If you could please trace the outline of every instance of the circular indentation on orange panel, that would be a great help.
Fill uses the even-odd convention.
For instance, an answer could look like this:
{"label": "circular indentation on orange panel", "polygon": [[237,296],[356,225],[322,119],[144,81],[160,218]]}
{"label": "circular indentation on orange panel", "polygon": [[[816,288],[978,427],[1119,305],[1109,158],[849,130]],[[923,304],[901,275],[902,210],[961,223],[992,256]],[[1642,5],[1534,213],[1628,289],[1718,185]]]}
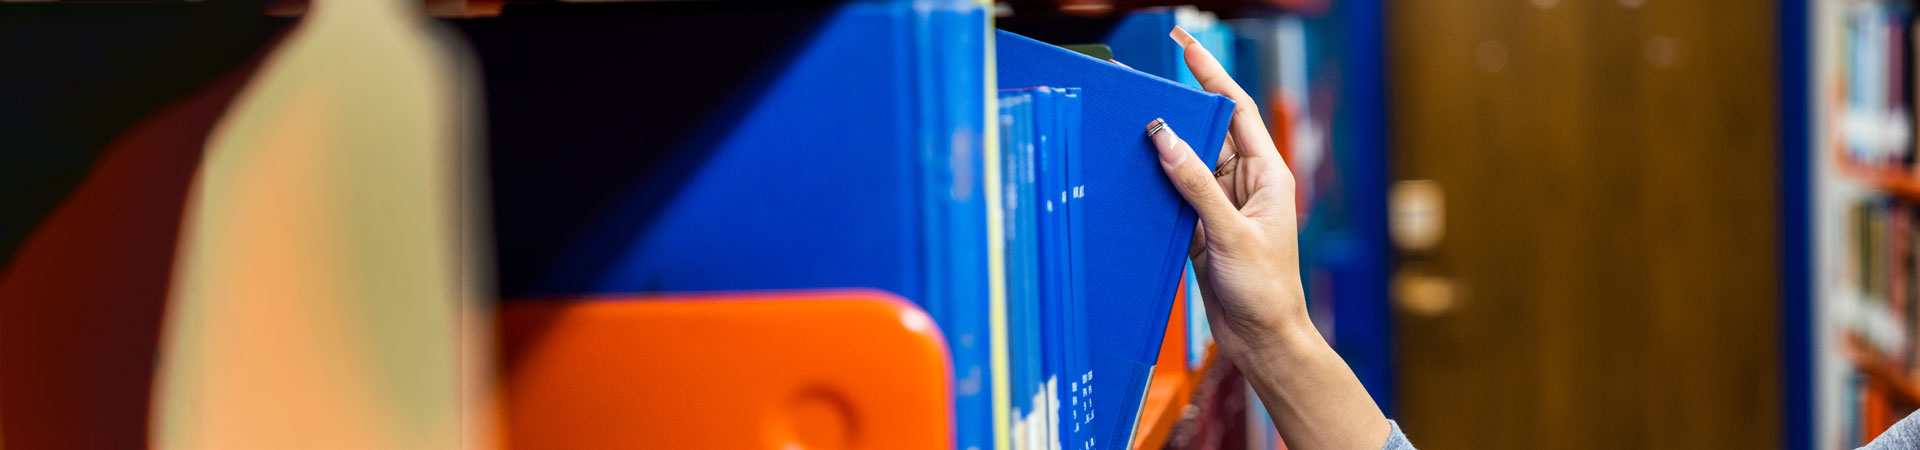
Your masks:
{"label": "circular indentation on orange panel", "polygon": [[854,448],[859,428],[851,403],[839,392],[833,389],[815,386],[801,390],[786,402],[780,420],[784,422],[784,430],[774,437],[780,444],[776,447],[785,450],[841,450]]}

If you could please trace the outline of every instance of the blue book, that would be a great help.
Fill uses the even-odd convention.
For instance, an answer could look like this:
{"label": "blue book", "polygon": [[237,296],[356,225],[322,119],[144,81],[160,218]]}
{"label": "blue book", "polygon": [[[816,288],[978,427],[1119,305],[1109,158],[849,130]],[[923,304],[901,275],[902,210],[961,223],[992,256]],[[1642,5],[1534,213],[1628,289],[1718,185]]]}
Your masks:
{"label": "blue book", "polygon": [[988,258],[983,129],[987,126],[986,13],[975,1],[948,1],[757,4],[754,8],[705,4],[511,4],[501,17],[450,23],[472,45],[483,85],[499,290],[509,300],[610,293],[714,291],[863,287],[886,290],[921,305],[939,323],[953,358],[956,449],[992,449],[995,425],[990,368]]}
{"label": "blue book", "polygon": [[[1104,42],[1113,50],[1114,60],[1140,71],[1170,80],[1181,81],[1186,70],[1181,48],[1170,44],[1168,33],[1178,22],[1174,7],[1159,7],[1139,10],[1129,13],[1120,20],[1105,37]],[[1195,30],[1188,30],[1190,34]]]}
{"label": "blue book", "polygon": [[1016,449],[1030,448],[1032,444],[1030,429],[1035,428],[1037,390],[1033,385],[1037,372],[1034,362],[1038,348],[1029,334],[1038,327],[1032,306],[1037,300],[1037,247],[1031,226],[1034,194],[1030,168],[1033,143],[1033,96],[1028,91],[1000,91],[998,102],[1000,114],[1002,204],[1005,239],[1010,368],[1012,390],[1011,409],[1008,413],[1012,444]]}
{"label": "blue book", "polygon": [[1230,28],[1210,14],[1190,7],[1159,7],[1135,11],[1125,16],[1107,35],[1104,41],[1114,51],[1114,59],[1144,72],[1194,87],[1200,87],[1198,81],[1187,67],[1181,47],[1169,44],[1168,32],[1175,26],[1180,26],[1205,47],[1210,50],[1229,73],[1237,75],[1238,60],[1235,56],[1236,37]]}
{"label": "blue book", "polygon": [[1067,214],[1067,279],[1068,297],[1064,305],[1065,370],[1057,388],[1063,389],[1061,433],[1062,449],[1092,449],[1094,429],[1091,419],[1094,404],[1091,397],[1091,352],[1088,339],[1085,275],[1085,208],[1082,204],[1084,189],[1081,141],[1081,91],[1077,88],[1064,88],[1059,97],[1061,147],[1064,153]]}
{"label": "blue book", "polygon": [[1039,113],[1034,102],[1036,95],[1028,92],[1027,101],[1019,110],[1022,123],[1027,124],[1020,131],[1022,141],[1017,151],[1020,213],[1015,215],[1019,221],[1022,292],[1018,310],[1022,322],[1018,329],[1021,336],[1021,379],[1017,391],[1026,403],[1022,418],[1026,449],[1044,449],[1047,426],[1045,411],[1042,323],[1040,304],[1045,293],[1042,278],[1044,274],[1041,257],[1045,238],[1040,228],[1040,217],[1044,208],[1039,173],[1040,130],[1035,125]]}
{"label": "blue book", "polygon": [[1186,265],[1185,273],[1187,294],[1188,370],[1197,370],[1205,363],[1206,349],[1214,342],[1205,308],[1205,302],[1209,300],[1203,297],[1197,274],[1190,259]]}
{"label": "blue book", "polygon": [[[1016,448],[1085,448],[1093,427],[1075,422],[1086,414],[1073,408],[1091,409],[1091,403],[1072,403],[1072,394],[1084,384],[1072,379],[1085,373],[1088,362],[1083,332],[1083,308],[1072,304],[1081,288],[1074,283],[1078,258],[1074,256],[1071,229],[1076,203],[1072,199],[1069,168],[1078,153],[1079,89],[1040,86],[1003,91],[1001,98],[1006,118],[1001,132],[1008,150],[1007,177],[1022,183],[1031,178],[1031,186],[1009,183],[1008,190],[1021,192],[1019,198],[1006,202],[1009,224],[1037,223],[1037,230],[1018,225],[1008,227],[1017,231],[1009,243],[1024,264],[1028,244],[1038,245],[1033,266],[1010,266],[1009,279],[1034,280],[1038,291],[1026,291],[1019,300],[1013,327],[1022,339],[1015,352],[1020,353],[1015,370],[1022,375]],[[1033,232],[1031,242],[1019,240],[1019,233]],[[1037,364],[1033,358],[1035,350],[1039,356]]]}
{"label": "blue book", "polygon": [[1027,88],[1034,100],[1034,125],[1037,148],[1034,158],[1038,191],[1040,195],[1037,213],[1041,240],[1040,257],[1040,324],[1042,355],[1042,394],[1046,433],[1043,440],[1053,449],[1061,445],[1060,393],[1058,387],[1065,369],[1067,347],[1064,340],[1067,329],[1065,306],[1067,300],[1070,263],[1067,257],[1067,196],[1064,147],[1061,124],[1065,90],[1051,87]]}
{"label": "blue book", "polygon": [[1087,334],[1093,357],[1090,393],[1094,396],[1095,447],[1120,449],[1129,445],[1165,329],[1196,218],[1192,209],[1181,199],[1160,168],[1156,149],[1143,133],[1146,123],[1162,117],[1194,147],[1200,161],[1211,167],[1226,136],[1233,103],[1226,98],[1000,30],[996,38],[997,75],[1000,86],[1071,86],[1081,88],[1081,167],[1085,229],[1075,234],[1086,237],[1084,270],[1087,302]]}
{"label": "blue book", "polygon": [[1092,427],[1079,427],[1075,421],[1079,415],[1073,408],[1073,380],[1086,371],[1087,356],[1081,322],[1086,320],[1077,303],[1080,288],[1074,282],[1078,258],[1073,253],[1073,218],[1079,204],[1073,200],[1073,178],[1069,174],[1079,152],[1079,88],[1032,87],[1035,104],[1035,127],[1040,135],[1039,176],[1043,182],[1044,205],[1041,223],[1044,246],[1041,256],[1044,271],[1043,318],[1044,361],[1046,400],[1046,416],[1050,422],[1049,448],[1084,448],[1086,435],[1091,435]]}

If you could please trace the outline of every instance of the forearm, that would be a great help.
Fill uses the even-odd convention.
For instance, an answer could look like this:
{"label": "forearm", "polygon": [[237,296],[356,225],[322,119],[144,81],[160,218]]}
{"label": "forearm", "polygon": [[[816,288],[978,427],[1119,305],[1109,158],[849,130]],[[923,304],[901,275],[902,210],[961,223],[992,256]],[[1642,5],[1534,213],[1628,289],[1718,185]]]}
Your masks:
{"label": "forearm", "polygon": [[1303,319],[1297,326],[1279,327],[1256,344],[1237,363],[1264,404],[1289,448],[1304,450],[1374,450],[1382,448],[1392,427],[1348,366],[1326,343],[1312,326]]}

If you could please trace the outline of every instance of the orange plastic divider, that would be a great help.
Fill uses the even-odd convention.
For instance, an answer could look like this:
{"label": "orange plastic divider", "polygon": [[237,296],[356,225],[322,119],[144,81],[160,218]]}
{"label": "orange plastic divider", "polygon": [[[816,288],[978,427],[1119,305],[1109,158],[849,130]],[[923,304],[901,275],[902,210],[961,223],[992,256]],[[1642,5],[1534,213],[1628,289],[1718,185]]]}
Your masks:
{"label": "orange plastic divider", "polygon": [[1188,370],[1187,313],[1187,296],[1186,281],[1183,275],[1169,318],[1159,355],[1147,392],[1133,440],[1133,449],[1158,449],[1163,447],[1170,436],[1171,430],[1190,401],[1197,378],[1191,378]]}
{"label": "orange plastic divider", "polygon": [[644,448],[761,449],[897,449],[950,448],[953,442],[949,366],[946,347],[935,323],[917,307],[887,293],[867,289],[709,295],[507,302],[500,311],[501,384],[507,446],[515,448],[570,449]]}

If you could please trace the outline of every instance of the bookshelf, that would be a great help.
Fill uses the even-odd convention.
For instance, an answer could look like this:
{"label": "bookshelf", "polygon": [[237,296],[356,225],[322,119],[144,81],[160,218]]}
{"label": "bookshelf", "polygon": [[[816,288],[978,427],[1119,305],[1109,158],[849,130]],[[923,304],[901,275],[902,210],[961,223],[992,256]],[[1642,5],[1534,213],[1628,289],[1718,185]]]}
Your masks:
{"label": "bookshelf", "polygon": [[1878,354],[1859,338],[1849,336],[1845,350],[1847,360],[1873,383],[1877,383],[1887,388],[1885,392],[1895,400],[1907,404],[1920,404],[1920,381],[1909,375],[1904,368],[1889,363],[1886,358]]}
{"label": "bookshelf", "polygon": [[1833,449],[1861,446],[1920,405],[1920,353],[1915,353],[1920,273],[1920,173],[1914,164],[1914,8],[1912,2],[1888,0],[1782,0],[1781,5],[1782,124],[1782,138],[1782,199],[1784,323],[1787,400],[1785,436],[1790,448]]}
{"label": "bookshelf", "polygon": [[1834,163],[1839,175],[1853,182],[1867,186],[1882,193],[1908,201],[1920,201],[1920,178],[1916,178],[1914,174],[1857,164],[1841,156],[1836,154]]}
{"label": "bookshelf", "polygon": [[[821,163],[767,159],[799,155],[791,152],[755,153],[752,160],[740,156],[764,147],[723,148],[694,154],[689,160],[644,158],[688,150],[664,148],[621,155],[643,160],[595,163],[599,153],[542,151],[538,143],[582,141],[583,133],[626,132],[630,127],[587,127],[605,117],[634,117],[637,113],[624,107],[643,100],[691,110],[680,122],[640,121],[647,130],[677,138],[707,128],[694,120],[718,116],[735,133],[763,142],[773,135],[808,148],[827,146],[812,142],[827,125],[809,127],[752,121],[764,117],[869,116],[899,102],[855,102],[878,94],[848,98],[815,95],[820,92],[850,91],[833,67],[861,67],[862,51],[895,55],[908,54],[875,37],[905,23],[928,30],[919,36],[971,36],[979,22],[923,23],[894,18],[888,6],[906,2],[849,2],[860,8],[838,9],[835,4],[787,6],[774,10],[708,11],[706,5],[556,4],[509,4],[498,17],[473,20],[450,19],[445,22],[474,45],[479,62],[488,70],[489,129],[496,190],[507,193],[560,190],[606,189],[636,175],[623,172],[626,166],[658,167],[692,165],[730,176],[719,168],[812,167]],[[1279,70],[1235,72],[1267,109],[1267,122],[1293,139],[1286,143],[1289,159],[1306,168],[1298,174],[1303,186],[1313,186],[1302,212],[1303,266],[1309,269],[1308,292],[1321,327],[1383,407],[1391,409],[1386,286],[1385,175],[1380,63],[1380,1],[1331,2],[1324,10],[1285,12],[1248,4],[1234,5],[1252,12],[1218,11],[1242,36],[1227,43],[1253,49],[1230,61],[1244,68],[1279,62]],[[967,336],[960,314],[974,297],[957,294],[934,298],[935,287],[915,287],[915,273],[875,281],[866,270],[823,273],[796,270],[792,273],[834,279],[780,284],[772,277],[703,280],[690,275],[722,273],[726,270],[690,271],[690,264],[725,264],[738,261],[784,262],[780,267],[811,268],[807,260],[831,255],[832,248],[769,252],[780,245],[679,245],[709,236],[716,227],[700,221],[709,215],[675,215],[651,197],[616,197],[605,210],[636,208],[641,214],[601,214],[602,210],[543,212],[557,206],[530,195],[500,195],[501,232],[512,236],[501,244],[505,290],[518,301],[530,301],[546,295],[624,291],[698,292],[719,288],[774,292],[800,285],[869,287],[902,294],[926,310],[946,335],[958,367],[970,363],[961,356],[985,347],[1009,347],[1007,342]],[[1205,442],[1267,443],[1253,448],[1273,448],[1275,443],[1252,435],[1263,431],[1247,419],[1256,410],[1234,400],[1245,391],[1236,371],[1225,370],[1205,338],[1206,324],[1198,304],[1175,306],[1132,436],[1132,448],[1181,447],[1180,429],[1205,429],[1227,437]],[[643,51],[692,53],[655,55],[652,59],[696,58],[718,76],[656,73],[638,59],[601,60],[593,52],[527,52],[527,47],[582,48],[596,36],[605,41],[671,42],[669,30],[736,24],[744,20],[754,20],[753,33],[729,33],[734,54],[716,57],[704,48],[665,45]],[[604,245],[547,255],[558,247],[541,239],[572,235],[548,229],[563,222],[594,230],[625,230],[645,225],[656,231],[666,222],[679,232],[642,252],[690,251],[668,257],[598,254],[627,251],[620,245]],[[958,448],[1003,447],[1009,438],[982,432],[1006,425],[1006,419],[977,413],[1005,414],[1004,403],[969,409],[981,397],[1003,402],[1013,396],[979,386],[979,378],[955,376],[951,381],[970,397],[957,397],[954,413]],[[1002,79],[922,80],[924,74],[993,73],[1010,61],[990,56],[984,61],[912,60],[916,64],[986,64],[983,69],[975,65],[915,67],[914,71],[884,75],[892,82],[983,83],[989,92],[1022,86]],[[953,135],[877,127],[854,150],[875,150],[868,158],[905,158],[883,150],[899,142],[914,141],[939,149],[950,141],[919,139]],[[591,255],[569,263],[597,267],[607,260],[632,260],[618,270],[627,275],[607,282],[591,276],[553,278],[536,269],[576,254]],[[737,108],[715,108],[709,96],[647,90],[613,80],[632,77],[665,78],[645,85],[703,84],[704,90],[738,95]],[[900,98],[927,102],[921,110],[957,114],[922,118],[931,121],[956,120],[979,107],[992,114],[996,104],[957,103],[957,98],[979,96],[971,91],[954,98]],[[875,219],[849,222],[876,223],[913,215],[909,208],[882,213],[865,208],[834,212],[840,218],[864,213]],[[789,172],[770,170],[760,175],[709,185],[716,198],[722,186],[767,182]],[[833,31],[793,55],[781,53],[785,44],[821,30]],[[808,197],[773,203],[770,196],[756,191],[757,210],[811,204]],[[830,223],[816,207],[790,213],[797,224]],[[803,114],[780,108],[809,108],[821,104],[872,109]],[[920,235],[888,236],[888,244],[911,249]],[[1283,56],[1273,40],[1247,39],[1248,34],[1267,39],[1285,35],[1294,46]],[[1161,26],[1142,36],[1155,45],[1170,45]],[[882,167],[916,167],[924,161],[887,159]],[[993,42],[935,40],[934,43],[984,45],[992,56]],[[576,81],[555,82],[549,77],[572,71]],[[1008,317],[1005,305],[978,315]],[[1103,448],[1125,448],[1120,439],[1103,439]],[[1099,20],[1114,20],[1135,11],[1119,10]],[[952,261],[952,254],[927,256],[926,261]],[[981,152],[1009,158],[1004,141],[999,150]],[[644,8],[658,8],[686,16],[669,17]],[[559,64],[596,70],[548,70]],[[1200,414],[1199,425],[1189,419],[1195,410],[1220,412]],[[737,220],[727,224],[762,224],[765,220]],[[968,167],[999,167],[988,159]],[[743,236],[764,237],[778,233],[754,231]],[[564,163],[569,170],[543,170],[547,166]],[[1008,124],[985,127],[1006,134]],[[540,178],[551,173],[572,173],[557,179]],[[788,196],[793,189],[763,189]],[[1004,213],[1004,205],[978,208]],[[860,264],[820,264],[827,267],[856,267]],[[843,203],[868,205],[893,203],[868,201]],[[875,19],[891,26],[864,26]],[[835,238],[822,241],[850,243],[853,239]],[[614,140],[623,138],[591,135],[592,139]],[[1138,60],[1126,60],[1137,68],[1147,67]],[[1230,55],[1224,43],[1215,54]],[[992,130],[977,137],[993,141]],[[694,177],[674,183],[692,183],[704,178]],[[948,287],[974,284],[954,280]],[[1009,379],[1005,373],[994,373],[993,379]],[[658,28],[632,26],[658,22]],[[719,145],[700,140],[689,140],[701,145]],[[1009,367],[1005,360],[989,366]],[[842,169],[860,166],[850,161]],[[976,141],[953,141],[956,146]]]}
{"label": "bookshelf", "polygon": [[[1388,250],[1385,215],[1386,161],[1382,70],[1381,1],[1341,1],[1278,7],[1240,2],[1201,3],[1198,9],[1177,13],[1174,20],[1209,46],[1261,106],[1264,119],[1286,153],[1301,188],[1301,259],[1310,307],[1315,322],[1384,410],[1393,411],[1391,347],[1392,330],[1387,307]],[[1132,448],[1185,448],[1225,443],[1226,448],[1278,448],[1278,444],[1256,403],[1234,408],[1231,424],[1212,418],[1203,386],[1219,377],[1217,358],[1205,344],[1178,349],[1174,333],[1183,327],[1172,322],[1134,435]],[[1010,14],[996,17],[996,27],[1055,44],[1073,44],[1111,40],[1116,30],[1137,26],[1128,15],[1185,3],[1126,4],[1093,16],[1078,13],[1089,9],[1036,2],[1013,2]],[[1113,45],[1116,58],[1139,70],[1178,81],[1185,69],[1171,65],[1172,59],[1143,55],[1125,42]],[[1185,20],[1211,13],[1231,31],[1225,42],[1217,42]],[[1188,320],[1184,328],[1189,336],[1205,331],[1204,313],[1195,304],[1175,308],[1173,321]],[[1150,45],[1165,44],[1166,22],[1137,30]],[[1179,430],[1206,430],[1197,438]]]}
{"label": "bookshelf", "polygon": [[[955,396],[955,411],[980,401],[978,379],[944,373],[945,365],[988,346],[954,323],[985,322],[986,307],[965,318],[953,311],[981,303],[986,257],[963,261],[970,271],[866,269],[963,260],[952,253],[916,258],[939,242],[958,248],[986,237],[930,227],[987,222],[949,211],[952,223],[939,224],[900,191],[955,192],[941,180],[932,160],[979,170],[992,126],[980,123],[992,88],[992,48],[977,39],[990,23],[983,2],[831,2],[721,9],[710,3],[664,5],[425,0],[445,39],[459,41],[461,68],[480,78],[461,91],[488,123],[469,136],[486,156],[490,245],[504,305],[538,313],[506,335],[546,338],[559,331],[606,331],[566,336],[583,351],[566,363],[605,363],[616,357],[647,356],[622,345],[692,341],[671,355],[736,367],[743,360],[766,364],[768,372],[818,366],[886,381],[844,384],[918,392],[915,413],[942,412],[948,383],[973,388]],[[1343,100],[1340,107],[1302,105],[1295,111],[1318,122],[1271,122],[1314,131],[1338,189],[1326,188],[1311,233],[1327,233],[1309,266],[1330,269],[1312,287],[1338,315],[1339,347],[1385,406],[1385,369],[1384,218],[1378,1],[1293,0],[1269,2],[1312,11],[1296,19],[1311,41],[1300,62],[1329,68],[1298,87]],[[1212,346],[1191,337],[1207,330],[1196,306],[1175,308],[1150,396],[1137,448],[1157,448],[1168,441],[1221,365]],[[628,384],[643,398],[659,386],[780,388],[764,378],[740,380],[702,372],[705,364],[673,364],[688,371],[651,371],[642,359],[624,368],[671,381]],[[653,406],[581,387],[606,385],[563,370],[545,387],[618,407]],[[263,36],[306,14],[306,1],[265,2],[270,21],[243,30]],[[628,321],[583,328],[553,315],[563,300]],[[904,429],[879,422],[876,429],[920,439],[890,447],[923,448],[946,442],[945,430]],[[869,349],[886,341],[835,335],[907,327],[917,338],[892,342],[912,348]],[[911,367],[863,357],[785,365],[781,359],[820,355],[839,356],[874,354],[916,357]],[[831,399],[803,402],[797,417],[833,419],[839,405]],[[681,304],[654,294],[740,292],[736,305],[701,296]],[[854,287],[901,296],[854,293],[837,300],[799,291],[822,287]],[[778,333],[728,320],[764,316],[793,328]],[[728,392],[745,403],[784,401],[786,392]],[[682,309],[726,309],[701,326],[677,316]],[[955,421],[960,443],[986,440],[975,423]],[[821,180],[859,180],[862,185],[820,196]],[[820,322],[851,317],[870,319],[874,327],[821,327]],[[937,418],[879,413],[879,417],[918,424],[947,425]],[[746,340],[766,350],[747,352],[723,340],[781,335],[793,338]],[[541,417],[563,421],[588,415],[564,405]],[[731,278],[743,262],[784,268]],[[928,323],[941,324],[950,349],[930,344]],[[889,227],[870,234],[845,225],[910,223],[929,227]],[[1226,1],[1221,8],[1247,8],[1269,16],[1284,14],[1244,1]],[[842,361],[914,373],[826,367]],[[660,71],[656,61],[679,61],[694,70]],[[738,410],[766,408],[736,406],[704,417],[739,417]],[[696,399],[709,391],[678,388],[673,394]],[[861,315],[837,314],[828,302],[841,302]],[[843,123],[862,123],[861,132],[839,132]],[[701,46],[674,45],[701,33]],[[602,426],[599,431],[630,432],[644,429]],[[246,41],[242,57],[262,52]],[[899,152],[901,146],[921,146],[925,153]],[[782,148],[833,149],[807,154]],[[585,372],[622,379],[619,372]]]}

